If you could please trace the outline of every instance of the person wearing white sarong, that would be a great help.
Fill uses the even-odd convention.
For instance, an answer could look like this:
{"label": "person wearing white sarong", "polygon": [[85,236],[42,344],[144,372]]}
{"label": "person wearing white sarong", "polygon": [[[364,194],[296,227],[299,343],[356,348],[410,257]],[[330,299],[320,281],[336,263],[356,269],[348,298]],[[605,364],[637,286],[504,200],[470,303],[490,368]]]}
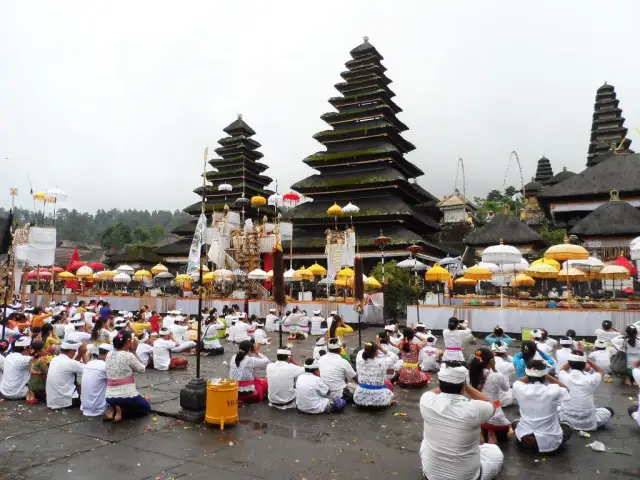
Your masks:
{"label": "person wearing white sarong", "polygon": [[558,414],[560,404],[571,399],[568,390],[561,382],[548,374],[548,366],[543,360],[530,360],[527,364],[525,370],[526,376],[519,379],[513,384],[514,395],[519,404],[521,419],[514,423],[517,440],[524,449],[536,452],[544,453],[556,451],[567,441],[571,438],[573,431],[569,424],[560,422]]}
{"label": "person wearing white sarong", "polygon": [[313,354],[313,358],[317,361],[319,361],[321,357],[327,353],[326,342],[324,337],[319,337],[316,341]]}
{"label": "person wearing white sarong", "polygon": [[283,410],[296,407],[295,398],[296,400],[295,387],[297,378],[304,373],[304,368],[295,363],[291,354],[291,350],[285,349],[278,349],[276,353],[277,357],[277,362],[269,363],[266,367],[266,375],[268,383],[268,394],[269,406]]}
{"label": "person wearing white sarong", "polygon": [[311,328],[309,333],[312,335],[326,335],[327,328],[322,326],[323,322],[327,325],[325,319],[321,315],[321,310],[314,310],[313,315],[310,319]]}
{"label": "person wearing white sarong", "polygon": [[320,378],[318,361],[308,358],[305,362],[304,368],[306,372],[298,377],[295,391],[296,397],[295,401],[298,411],[303,413],[310,414],[333,413],[342,411],[346,405],[346,401],[341,398],[331,399],[329,386]]}
{"label": "person wearing white sarong", "polygon": [[256,326],[254,331],[252,335],[255,343],[263,345],[267,345],[271,343],[271,339],[268,337],[263,325],[259,323]]}
{"label": "person wearing white sarong", "polygon": [[270,309],[268,314],[265,319],[265,330],[268,332],[274,332],[279,330],[279,323],[280,319],[276,314],[276,309]]}
{"label": "person wearing white sarong", "polygon": [[113,346],[107,343],[97,344],[97,355],[85,365],[83,372],[80,392],[81,410],[84,416],[91,417],[103,416],[109,410],[106,401],[107,377],[105,360],[108,353],[113,350]]}
{"label": "person wearing white sarong", "polygon": [[[508,356],[508,345],[501,341],[497,341],[491,344],[491,350],[494,354],[495,364],[495,369],[506,378],[509,385],[515,378],[515,368],[513,364],[512,358]],[[501,407],[506,407],[512,405],[514,402],[514,396],[513,391],[510,387],[507,391],[501,390],[500,389],[499,396]]]}
{"label": "person wearing white sarong", "polygon": [[470,329],[458,329],[459,321],[453,316],[449,321],[447,328],[443,330],[443,337],[445,346],[445,350],[442,358],[442,362],[453,361],[465,361],[463,351],[469,344],[474,342],[475,339]]}
{"label": "person wearing white sarong", "polygon": [[486,396],[466,383],[468,372],[465,367],[451,367],[443,363],[438,374],[440,386],[434,390],[424,393],[420,400],[420,411],[424,421],[423,438],[420,449],[420,454],[423,474],[426,478],[441,480],[487,480],[495,478],[501,470],[504,456],[499,447],[492,444],[479,444],[480,426],[493,416],[495,409]]}
{"label": "person wearing white sarong", "polygon": [[594,397],[595,391],[601,383],[604,371],[593,362],[587,360],[587,356],[582,352],[574,352],[568,358],[568,362],[559,373],[559,379],[568,387],[570,399],[561,403],[559,411],[560,420],[569,423],[574,430],[593,431],[605,426],[612,420],[613,410],[608,407],[596,407]]}
{"label": "person wearing white sarong", "polygon": [[172,351],[177,353],[187,351],[192,349],[196,347],[196,342],[189,339],[189,326],[184,324],[185,320],[182,316],[176,317],[174,325],[168,329],[173,336],[174,341],[180,345],[176,348],[172,349]]}
{"label": "person wearing white sarong", "polygon": [[436,342],[436,337],[430,334],[430,332],[424,336],[424,341],[426,341],[426,345],[421,349],[419,355],[419,359],[421,371],[426,372],[434,372],[438,370],[437,362],[438,356],[438,350],[435,346]]}
{"label": "person wearing white sarong", "polygon": [[208,354],[212,356],[224,354],[224,348],[221,344],[218,337],[218,332],[226,328],[224,323],[215,316],[208,317],[202,333],[203,344],[203,348]]}

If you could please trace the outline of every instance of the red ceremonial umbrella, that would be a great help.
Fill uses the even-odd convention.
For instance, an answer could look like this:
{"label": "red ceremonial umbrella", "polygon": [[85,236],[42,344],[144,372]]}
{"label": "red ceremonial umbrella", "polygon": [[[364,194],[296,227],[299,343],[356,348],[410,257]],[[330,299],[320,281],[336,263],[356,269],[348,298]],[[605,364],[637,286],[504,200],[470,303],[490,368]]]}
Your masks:
{"label": "red ceremonial umbrella", "polygon": [[32,270],[27,274],[27,278],[30,279],[35,279],[39,278],[43,280],[47,280],[51,279],[51,273],[50,271],[46,271],[40,270],[39,272],[36,270]]}
{"label": "red ceremonial umbrella", "polygon": [[58,266],[55,266],[46,270],[51,271],[52,269],[54,273],[57,274],[63,272],[64,270],[63,268]]}
{"label": "red ceremonial umbrella", "polygon": [[621,266],[625,268],[629,271],[632,276],[636,276],[637,274],[637,270],[635,267],[627,258],[620,256],[612,263],[615,265]]}
{"label": "red ceremonial umbrella", "polygon": [[86,262],[80,261],[72,261],[74,262],[70,262],[67,266],[67,271],[73,272],[80,268],[81,267],[86,265]]}
{"label": "red ceremonial umbrella", "polygon": [[299,194],[295,192],[289,192],[285,194],[284,194],[282,198],[284,202],[285,202],[290,205],[293,206],[297,205],[301,198]]}
{"label": "red ceremonial umbrella", "polygon": [[105,265],[99,262],[92,262],[87,265],[93,270],[96,271],[100,271],[105,269]]}

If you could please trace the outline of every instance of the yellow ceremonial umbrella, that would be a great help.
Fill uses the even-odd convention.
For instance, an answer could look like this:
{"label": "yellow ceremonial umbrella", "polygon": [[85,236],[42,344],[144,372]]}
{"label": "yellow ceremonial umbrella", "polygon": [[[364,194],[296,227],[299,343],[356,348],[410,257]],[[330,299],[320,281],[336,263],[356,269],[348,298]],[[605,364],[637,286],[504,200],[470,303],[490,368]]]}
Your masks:
{"label": "yellow ceremonial umbrella", "polygon": [[322,266],[316,262],[307,269],[312,272],[314,276],[324,276],[327,274],[327,270]]}
{"label": "yellow ceremonial umbrella", "polygon": [[93,269],[87,266],[81,266],[76,272],[76,278],[81,279],[92,279],[94,274]]}
{"label": "yellow ceremonial umbrella", "polygon": [[60,280],[66,280],[75,279],[75,275],[73,273],[65,271],[64,271],[57,274],[57,279]]}
{"label": "yellow ceremonial umbrella", "polygon": [[613,295],[615,299],[615,280],[627,280],[630,278],[630,274],[629,270],[622,266],[613,264],[615,265],[608,265],[604,267],[598,272],[593,275],[596,278],[606,280],[611,280],[614,282],[613,289]]}
{"label": "yellow ceremonial umbrella", "polygon": [[[538,263],[539,261],[534,262],[526,269],[524,273],[528,276],[534,278],[539,278],[543,279],[556,278],[558,271],[554,265],[545,263]],[[555,261],[551,260],[556,263]]]}
{"label": "yellow ceremonial umbrella", "polygon": [[162,264],[160,263],[156,264],[151,270],[152,275],[156,275],[163,272],[167,272],[168,270],[168,268]]}
{"label": "yellow ceremonial umbrella", "polygon": [[337,273],[337,278],[346,277],[351,277],[355,276],[355,274],[354,270],[348,267],[345,267]]}
{"label": "yellow ceremonial umbrella", "polygon": [[464,273],[464,278],[476,280],[492,280],[493,276],[492,272],[488,268],[477,265],[477,264],[467,269]]}
{"label": "yellow ceremonial umbrella", "polygon": [[474,286],[477,284],[477,280],[469,278],[468,278],[461,277],[454,280],[454,284],[460,286]]}
{"label": "yellow ceremonial umbrella", "polygon": [[251,197],[250,202],[251,200],[251,205],[257,207],[263,206],[267,204],[267,201],[264,196],[258,195]]}
{"label": "yellow ceremonial umbrella", "polygon": [[294,275],[294,280],[313,280],[314,276],[313,272],[303,266],[303,267],[297,270]]}
{"label": "yellow ceremonial umbrella", "polygon": [[380,289],[382,286],[378,280],[374,277],[370,276],[365,283],[365,287],[372,289]]}
{"label": "yellow ceremonial umbrella", "polygon": [[549,265],[555,268],[556,270],[557,271],[561,269],[561,264],[557,261],[553,259],[549,258],[544,258],[544,257],[539,259],[532,262],[531,266],[543,264],[544,265]]}
{"label": "yellow ceremonial umbrella", "polygon": [[589,254],[587,250],[578,245],[570,244],[568,237],[565,236],[564,243],[562,244],[555,245],[546,250],[544,256],[545,259],[552,259],[561,262],[568,260],[585,260],[589,258]]}
{"label": "yellow ceremonial umbrella", "polygon": [[343,210],[337,203],[333,203],[335,204],[327,210],[327,214],[331,216],[334,216],[336,229],[337,229],[337,218],[338,216],[342,216],[343,212]]}
{"label": "yellow ceremonial umbrella", "polygon": [[209,272],[203,275],[203,283],[205,284],[212,283],[215,279],[213,272]]}
{"label": "yellow ceremonial umbrella", "polygon": [[152,273],[146,270],[137,270],[134,274],[133,276],[134,280],[139,281],[144,278],[152,278]]}
{"label": "yellow ceremonial umbrella", "polygon": [[98,273],[102,279],[108,280],[112,280],[118,273],[117,271],[110,271],[106,270],[104,271],[98,272]]}
{"label": "yellow ceremonial umbrella", "polygon": [[180,274],[176,276],[175,281],[177,283],[188,281],[190,281],[192,280],[191,276],[184,274]]}
{"label": "yellow ceremonial umbrella", "polygon": [[345,288],[350,287],[350,279],[347,277],[342,276],[344,277],[338,277],[335,281],[334,286],[336,287],[340,287]]}
{"label": "yellow ceremonial umbrella", "polygon": [[535,280],[531,277],[527,275],[523,274],[518,274],[520,275],[517,275],[513,283],[514,286],[519,287],[533,287],[535,284]]}
{"label": "yellow ceremonial umbrella", "polygon": [[563,282],[570,284],[572,282],[583,282],[588,280],[586,273],[573,267],[569,267],[560,270],[557,275],[556,280]]}
{"label": "yellow ceremonial umbrella", "polygon": [[33,199],[39,201],[45,202],[46,198],[46,192],[38,192],[34,194],[33,195]]}
{"label": "yellow ceremonial umbrella", "polygon": [[426,271],[425,276],[425,281],[433,282],[448,281],[451,279],[451,275],[449,271],[445,269],[438,264],[435,264],[433,267]]}

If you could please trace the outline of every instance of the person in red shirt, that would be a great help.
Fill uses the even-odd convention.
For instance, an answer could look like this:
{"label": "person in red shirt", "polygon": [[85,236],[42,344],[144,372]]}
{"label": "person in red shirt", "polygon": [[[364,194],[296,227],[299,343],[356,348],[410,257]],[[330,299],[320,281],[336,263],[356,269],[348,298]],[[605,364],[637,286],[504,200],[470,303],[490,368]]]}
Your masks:
{"label": "person in red shirt", "polygon": [[160,322],[161,318],[156,311],[152,311],[152,315],[149,320],[151,324],[151,332],[159,332],[160,328]]}

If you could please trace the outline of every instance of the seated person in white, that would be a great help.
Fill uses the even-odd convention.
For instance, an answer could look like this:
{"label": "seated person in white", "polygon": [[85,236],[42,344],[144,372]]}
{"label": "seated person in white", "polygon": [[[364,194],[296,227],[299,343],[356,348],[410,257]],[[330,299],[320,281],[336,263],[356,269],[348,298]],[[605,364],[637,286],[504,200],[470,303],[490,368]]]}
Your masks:
{"label": "seated person in white", "polygon": [[587,360],[585,352],[574,352],[568,357],[568,362],[559,373],[559,379],[568,388],[570,398],[560,404],[559,416],[560,420],[569,423],[574,430],[593,431],[605,426],[610,422],[614,412],[610,407],[596,407],[594,397],[596,389],[600,385],[605,372],[593,362]]}
{"label": "seated person in white", "polygon": [[255,343],[263,345],[268,345],[271,343],[271,339],[268,337],[264,327],[262,323],[257,323],[254,331],[252,336]]}
{"label": "seated person in white", "polygon": [[529,360],[525,369],[526,376],[519,379],[513,384],[513,391],[520,408],[520,420],[513,423],[517,440],[523,449],[535,452],[546,453],[556,451],[571,438],[573,431],[569,423],[559,422],[558,411],[560,403],[570,400],[570,396],[566,387],[558,380],[548,374],[547,364],[541,360]]}
{"label": "seated person in white", "polygon": [[[327,330],[326,323],[325,319],[321,315],[321,310],[314,310],[313,315],[310,319],[311,328],[309,333],[312,335],[325,335]],[[325,326],[323,327],[324,322]]]}
{"label": "seated person in white", "polygon": [[224,354],[224,348],[219,341],[218,334],[220,330],[224,330],[226,327],[224,323],[214,315],[215,316],[208,316],[202,332],[202,338],[203,340],[202,345],[205,352],[212,356],[220,355]]}
{"label": "seated person in white", "polygon": [[319,361],[321,357],[327,353],[326,342],[324,337],[319,337],[316,341],[313,354],[313,359],[317,361]]}
{"label": "seated person in white", "polygon": [[393,346],[390,342],[387,329],[380,332],[377,336],[381,346],[388,352],[394,356],[389,355],[387,358],[387,366],[386,379],[391,381],[393,384],[399,375],[399,369],[403,367],[404,363],[399,357],[400,351],[397,347]]}
{"label": "seated person in white", "polygon": [[350,363],[341,356],[342,343],[339,338],[330,338],[328,344],[328,351],[326,355],[322,356],[318,362],[320,369],[320,373],[322,380],[330,387],[330,395],[332,399],[339,398],[352,399],[353,395],[351,389],[346,385],[352,381],[357,382],[357,376]]}
{"label": "seated person in white", "polygon": [[291,329],[291,323],[290,316],[293,314],[289,311],[287,311],[282,321],[282,331],[285,333],[290,333]]}
{"label": "seated person in white", "polygon": [[239,344],[244,341],[250,340],[251,338],[249,334],[251,327],[248,322],[246,317],[242,314],[237,320],[233,328],[234,332],[234,342]]}
{"label": "seated person in white", "polygon": [[297,378],[295,392],[296,396],[295,401],[298,411],[309,414],[316,414],[338,412],[342,411],[346,405],[346,401],[341,398],[331,399],[329,386],[320,378],[319,365],[315,359],[307,358],[304,366],[305,372]]}
{"label": "seated person in white", "polygon": [[[515,368],[512,361],[512,358],[508,356],[508,345],[501,341],[497,341],[491,344],[491,350],[494,354],[495,364],[495,369],[505,377],[509,383],[515,379]],[[511,406],[514,402],[514,398],[513,391],[510,387],[508,391],[501,390],[499,393],[499,399],[502,407]]]}
{"label": "seated person in white", "polygon": [[283,410],[296,407],[295,400],[295,384],[298,377],[304,373],[304,368],[298,365],[294,360],[291,354],[291,350],[285,349],[278,349],[276,353],[277,357],[276,362],[270,363],[266,366],[266,375],[268,383],[268,392],[269,406]]}
{"label": "seated person in white", "polygon": [[189,339],[189,327],[186,323],[184,317],[176,317],[174,325],[168,329],[172,334],[174,341],[178,343],[178,347],[171,351],[178,352],[183,352],[192,349],[196,347],[196,342]]}
{"label": "seated person in white", "polygon": [[165,328],[169,328],[174,325],[177,314],[177,312],[175,311],[169,311],[167,316],[164,317],[162,323],[162,327]]}
{"label": "seated person in white", "polygon": [[602,323],[602,327],[598,329],[595,329],[596,340],[600,340],[604,342],[606,347],[610,352],[611,354],[616,353],[612,343],[612,339],[624,333],[614,328],[611,320],[604,320]]}
{"label": "seated person in white", "polygon": [[610,354],[608,350],[605,342],[601,340],[597,340],[594,342],[595,350],[589,354],[588,359],[598,365],[605,373],[605,380],[611,371],[610,362]]}
{"label": "seated person in white", "polygon": [[268,314],[265,319],[265,330],[268,332],[273,332],[278,331],[279,327],[279,318],[276,314],[276,309],[270,309]]}
{"label": "seated person in white", "polygon": [[424,436],[420,449],[423,475],[427,478],[441,480],[487,480],[495,478],[501,470],[504,457],[499,447],[492,444],[480,444],[480,425],[486,422],[493,416],[495,409],[486,396],[466,383],[468,372],[464,366],[449,366],[443,363],[438,374],[440,387],[423,394],[420,401],[420,410],[424,423]]}
{"label": "seated person in white", "polygon": [[426,341],[426,345],[420,350],[419,357],[420,367],[423,372],[433,372],[438,371],[438,367],[437,363],[438,357],[438,350],[435,346],[436,342],[436,337],[429,333],[426,335],[424,335],[424,340]]}
{"label": "seated person in white", "polygon": [[75,320],[72,322],[73,330],[69,330],[65,332],[64,340],[69,340],[76,343],[89,343],[91,340],[91,326],[84,321],[85,320],[79,319],[81,320]]}
{"label": "seated person in white", "polygon": [[431,335],[431,332],[426,330],[426,325],[422,323],[417,323],[415,327],[415,334],[414,339],[417,339],[416,343],[421,342],[419,343],[425,342],[428,335]]}
{"label": "seated person in white", "polygon": [[183,357],[172,357],[172,353],[178,353],[180,348],[169,329],[162,327],[159,332],[160,338],[154,341],[153,346],[153,362],[155,370],[166,371],[170,369],[186,368],[188,363],[187,359]]}
{"label": "seated person in white", "polygon": [[108,408],[106,401],[106,396],[107,380],[105,359],[108,353],[113,350],[113,345],[106,343],[96,345],[98,353],[85,365],[83,372],[80,397],[81,401],[81,410],[85,416],[92,417],[102,416],[107,412]]}
{"label": "seated person in white", "polygon": [[157,332],[152,333],[150,336],[148,332],[144,332],[138,336],[138,341],[135,353],[141,363],[147,368],[153,368],[153,360],[152,356],[153,352],[153,343],[159,336]]}
{"label": "seated person in white", "polygon": [[336,311],[331,311],[329,315],[326,319],[327,324],[326,326],[328,332],[330,330],[331,324],[333,320],[334,315],[338,315],[338,312]]}
{"label": "seated person in white", "polygon": [[[84,364],[88,362],[89,358],[86,352],[86,345],[66,340],[60,345],[60,354],[54,357],[50,363],[48,370],[46,382],[46,393],[47,407],[51,409],[59,409],[80,406],[80,398],[78,386],[79,382],[77,377],[83,374]],[[76,357],[80,358],[83,362],[73,359]]]}
{"label": "seated person in white", "polygon": [[573,340],[569,337],[562,337],[559,342],[560,347],[556,353],[556,367],[559,372],[567,363],[569,355],[571,354],[573,347]]}
{"label": "seated person in white", "polygon": [[4,359],[4,369],[0,386],[0,393],[5,398],[11,400],[17,400],[26,398],[28,391],[27,385],[30,377],[30,362],[31,358],[30,353],[31,338],[27,336],[23,336],[15,341],[10,353]]}
{"label": "seated person in white", "polygon": [[226,327],[227,341],[231,343],[235,342],[235,338],[236,324],[238,321],[238,317],[234,315],[230,314],[225,317]]}

